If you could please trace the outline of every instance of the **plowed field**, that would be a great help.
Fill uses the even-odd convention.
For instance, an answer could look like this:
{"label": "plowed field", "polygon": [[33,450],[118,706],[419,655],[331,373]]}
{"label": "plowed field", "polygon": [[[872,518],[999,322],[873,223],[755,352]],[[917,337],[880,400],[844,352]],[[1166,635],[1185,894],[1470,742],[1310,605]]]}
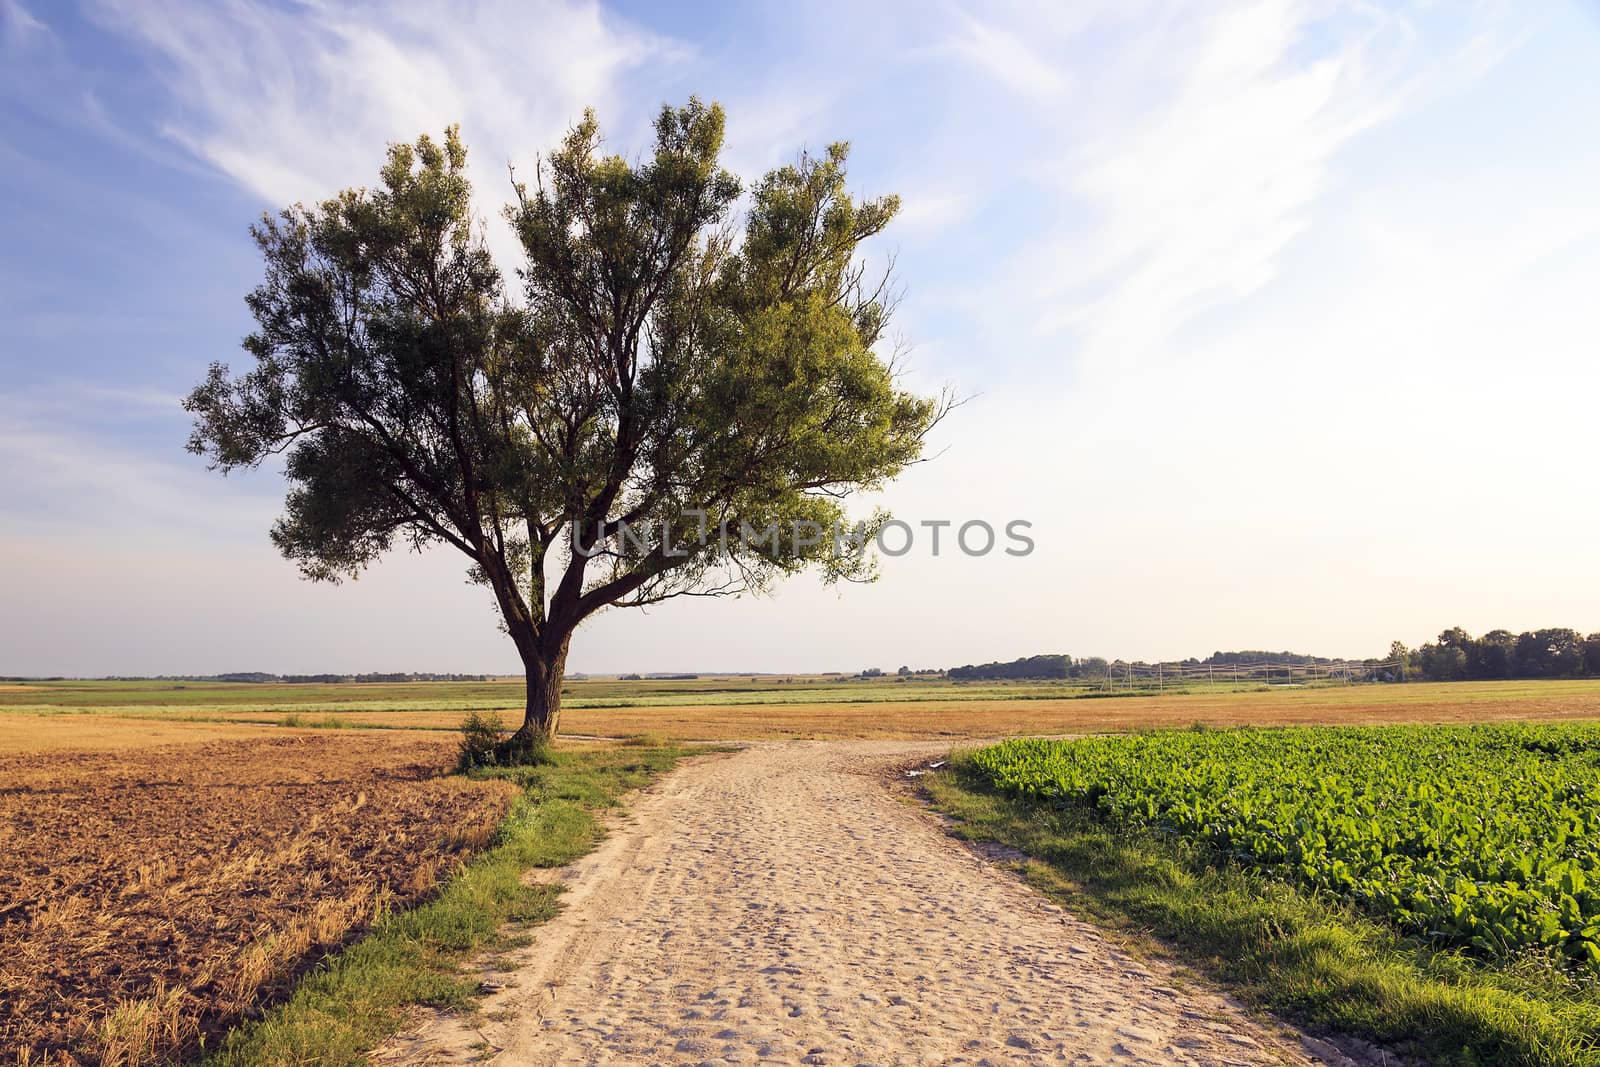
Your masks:
{"label": "plowed field", "polygon": [[360,931],[380,909],[416,900],[493,831],[515,791],[509,785],[440,777],[452,755],[450,738],[390,731],[278,733],[274,736],[70,752],[55,749],[0,755],[0,1060],[64,1063],[126,1063],[184,1053],[285,987],[297,973]]}

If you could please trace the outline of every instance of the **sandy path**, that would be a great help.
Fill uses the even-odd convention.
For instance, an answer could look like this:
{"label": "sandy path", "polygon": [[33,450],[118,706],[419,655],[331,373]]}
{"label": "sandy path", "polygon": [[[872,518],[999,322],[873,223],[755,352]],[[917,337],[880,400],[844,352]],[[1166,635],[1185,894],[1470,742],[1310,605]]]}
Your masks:
{"label": "sandy path", "polygon": [[514,1064],[670,1063],[886,1064],[1119,1063],[1208,1064],[1316,1063],[1301,1048],[1210,994],[1172,990],[1164,967],[1130,957],[943,833],[928,815],[889,794],[881,780],[886,765],[942,750],[939,745],[887,742],[767,744],[689,764],[637,799],[630,816],[595,853],[568,869],[567,908],[520,951],[512,973],[484,972],[508,987],[488,997],[478,1018],[432,1017],[382,1051],[389,1062],[454,1061],[489,1055]]}

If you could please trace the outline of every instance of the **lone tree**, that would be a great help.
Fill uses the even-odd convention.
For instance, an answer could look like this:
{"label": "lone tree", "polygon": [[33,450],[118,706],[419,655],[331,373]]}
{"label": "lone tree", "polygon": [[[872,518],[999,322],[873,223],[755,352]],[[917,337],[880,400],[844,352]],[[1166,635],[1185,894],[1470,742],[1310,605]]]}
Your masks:
{"label": "lone tree", "polygon": [[[450,544],[471,560],[470,574],[489,588],[526,669],[526,717],[507,747],[529,746],[557,731],[564,666],[575,627],[603,607],[763,589],[779,577],[815,564],[827,580],[870,578],[870,560],[832,532],[844,524],[843,496],[880,485],[920,457],[924,436],[949,405],[897,389],[894,362],[875,353],[888,323],[887,274],[869,284],[857,250],[896,214],[897,197],[855,202],[845,191],[846,144],[770,172],[750,193],[739,240],[729,217],[742,187],[717,161],[725,127],[721,107],[696,100],[659,113],[653,155],[636,163],[604,153],[592,111],[540,165],[534,188],[513,182],[516,200],[504,210],[524,249],[520,300],[512,299],[475,223],[459,131],[390,147],[377,190],[348,190],[312,208],[297,204],[251,229],[265,261],[265,280],[246,299],[259,327],[243,343],[256,365],[236,378],[220,363],[184,402],[196,421],[188,447],[224,473],[282,455],[290,490],[271,539],[312,580],[351,578],[395,545]],[[887,519],[880,512],[852,529],[859,542]]]}

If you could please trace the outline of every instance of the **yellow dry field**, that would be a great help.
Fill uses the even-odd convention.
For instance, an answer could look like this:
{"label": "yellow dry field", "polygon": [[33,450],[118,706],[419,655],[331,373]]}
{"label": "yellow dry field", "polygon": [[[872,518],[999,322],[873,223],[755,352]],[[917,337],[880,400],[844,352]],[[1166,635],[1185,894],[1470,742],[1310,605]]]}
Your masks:
{"label": "yellow dry field", "polygon": [[[716,741],[777,738],[962,740],[1026,734],[1064,734],[1207,726],[1358,725],[1600,718],[1600,681],[1538,681],[1532,682],[1407,684],[1135,696],[1020,699],[991,698],[878,701],[569,708],[561,716],[564,735],[616,737],[652,734],[668,739]],[[112,712],[45,716],[0,714],[0,752],[13,736],[27,736],[41,720],[58,723],[59,737],[97,738],[84,743],[111,745],[139,743],[140,731],[166,729],[195,731],[191,736],[247,736],[229,731],[280,731],[301,728],[259,724],[268,711],[207,708],[205,716],[238,722],[183,722],[155,716],[111,721]],[[414,710],[340,711],[334,721],[346,726],[454,730],[465,713],[456,709],[430,709],[423,703]],[[508,707],[499,713],[508,727],[520,722],[520,710]],[[183,716],[181,708],[156,714]]]}
{"label": "yellow dry field", "polygon": [[[708,693],[697,703],[664,703],[659,692],[640,692],[635,704],[626,690],[603,695],[628,707],[568,707],[561,718],[564,735],[614,737],[654,734],[667,739],[719,741],[768,738],[961,740],[1025,734],[1065,734],[1193,726],[1403,723],[1600,718],[1600,680],[1539,681],[1364,685],[1122,696],[1040,696],[991,688],[963,696],[959,689],[932,690],[916,699],[873,699],[806,700],[777,688],[763,692]],[[0,752],[114,749],[145,745],[272,736],[313,728],[372,727],[436,731],[456,729],[464,715],[459,688],[445,685],[384,692],[397,706],[381,709],[325,703],[308,710],[293,701],[328,696],[289,686],[251,690],[251,705],[213,704],[205,689],[181,694],[196,705],[41,705],[28,696],[12,707],[0,702]],[[514,687],[477,690],[476,707],[496,707],[507,727],[521,721]],[[616,683],[578,682],[573,688],[580,702],[596,698],[592,687]]]}
{"label": "yellow dry field", "polygon": [[42,715],[31,714],[0,714],[0,753],[80,752],[118,750],[149,746],[285,736],[289,731],[271,725],[223,722],[194,722],[148,718],[126,718],[105,714]]}
{"label": "yellow dry field", "polygon": [[1407,722],[1480,722],[1519,719],[1600,718],[1600,687],[1547,689],[1523,686],[1472,691],[1466,686],[1374,686],[1200,695],[1071,699],[943,701],[747,706],[696,706],[620,709],[571,709],[562,714],[564,732],[615,736],[649,732],[670,738],[717,740],[787,737],[850,738],[962,739],[1027,734],[1061,734],[1181,727],[1202,723],[1209,726],[1335,724],[1364,725]]}

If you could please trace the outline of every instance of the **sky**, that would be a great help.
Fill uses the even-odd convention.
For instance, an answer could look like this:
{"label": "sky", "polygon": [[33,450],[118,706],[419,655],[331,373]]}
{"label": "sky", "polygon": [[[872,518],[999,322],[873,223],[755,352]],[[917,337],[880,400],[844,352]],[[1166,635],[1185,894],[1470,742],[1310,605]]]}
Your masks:
{"label": "sky", "polygon": [[508,272],[518,249],[498,219],[510,165],[525,168],[591,105],[614,151],[642,152],[658,107],[697,94],[727,109],[726,164],[749,182],[804,150],[850,140],[852,189],[901,195],[904,213],[867,254],[896,257],[909,387],[969,398],[937,431],[925,461],[875,499],[907,522],[1029,521],[1033,553],[968,556],[922,537],[871,585],[830,587],[800,575],[763,597],[603,612],[578,631],[572,671],[811,671],[945,666],[1047,652],[1157,660],[1264,647],[1355,658],[1426,640],[1448,626],[1600,630],[1599,499],[1593,480],[1600,262],[1600,7],[1590,4],[1295,2],[596,4],[565,0],[479,0],[443,16],[431,2],[0,1],[0,675],[517,670],[489,597],[448,550],[395,554],[352,583],[304,582],[266,538],[285,488],[273,469],[222,478],[183,450],[189,427],[179,402],[215,359],[245,368],[246,294],[262,269],[246,229],[263,212],[374,181],[385,144],[460,122],[491,246]]}

